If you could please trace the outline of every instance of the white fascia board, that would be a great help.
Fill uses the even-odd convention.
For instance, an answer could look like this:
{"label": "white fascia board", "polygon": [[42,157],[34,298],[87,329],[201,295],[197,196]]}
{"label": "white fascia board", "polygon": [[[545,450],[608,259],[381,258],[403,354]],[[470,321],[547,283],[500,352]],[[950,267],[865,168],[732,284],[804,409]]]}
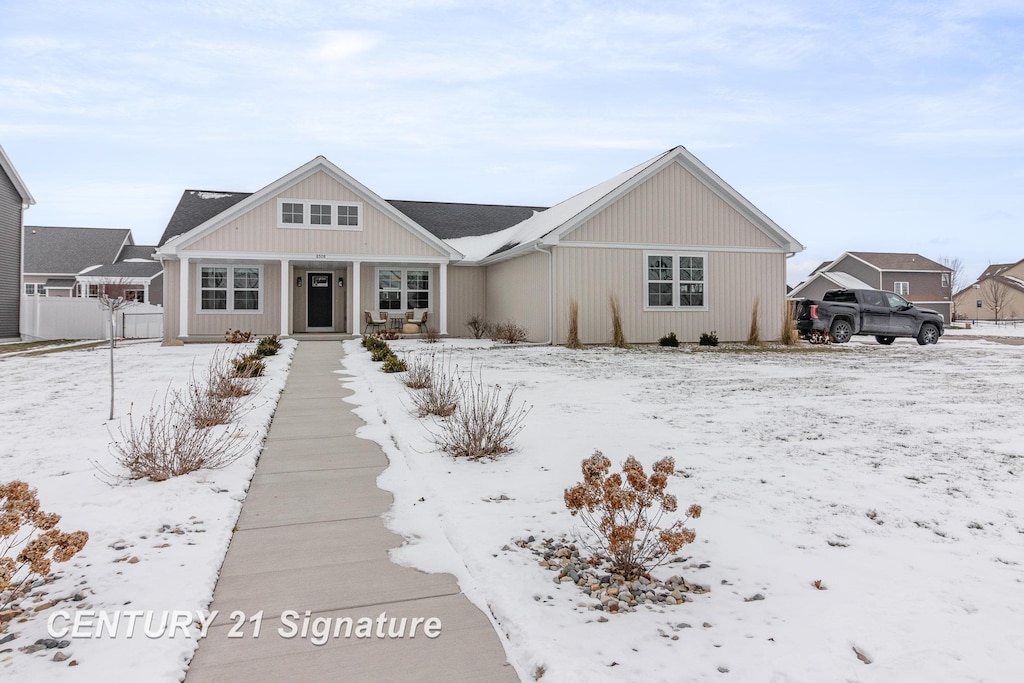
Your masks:
{"label": "white fascia board", "polygon": [[1,145],[0,146],[0,165],[9,178],[21,197],[23,208],[27,208],[36,202]]}
{"label": "white fascia board", "polygon": [[[161,248],[160,253],[171,255],[200,239],[226,223],[281,193],[317,172],[322,170],[342,184],[347,186],[366,201],[374,206],[449,258],[456,260],[463,258],[463,255],[395,209],[370,189],[361,184],[323,156],[319,156],[261,189],[219,214],[189,231],[170,240]],[[164,249],[171,245],[173,249]]]}
{"label": "white fascia board", "polygon": [[329,253],[317,255],[305,252],[301,253],[213,251],[192,251],[184,252],[181,256],[187,256],[191,263],[203,260],[256,261],[311,261],[322,262],[326,264],[334,262],[355,262],[366,263],[375,262],[398,263],[422,263],[441,264],[450,262],[445,256],[431,257],[405,256],[393,254],[339,254]]}

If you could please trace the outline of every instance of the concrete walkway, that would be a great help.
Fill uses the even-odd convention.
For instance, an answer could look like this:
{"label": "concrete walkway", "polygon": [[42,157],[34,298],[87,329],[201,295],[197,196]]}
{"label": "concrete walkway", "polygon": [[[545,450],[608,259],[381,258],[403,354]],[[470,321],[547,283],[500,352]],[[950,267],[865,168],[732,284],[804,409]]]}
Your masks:
{"label": "concrete walkway", "polygon": [[[211,609],[221,611],[192,661],[186,678],[189,683],[215,681],[518,681],[490,620],[461,593],[453,575],[429,574],[391,564],[387,552],[403,541],[383,527],[381,516],[392,503],[392,495],[377,488],[375,480],[388,463],[378,444],[353,436],[363,423],[341,399],[352,393],[342,387],[337,374],[343,352],[340,342],[303,342],[297,347],[288,378],[218,580]],[[323,624],[342,627],[341,636],[315,646],[312,635],[288,637],[289,625],[280,616],[288,609],[299,613],[295,625],[300,630],[307,610]],[[385,611],[388,617],[407,618],[406,638],[377,637],[377,619]],[[414,638],[408,638],[409,626],[414,618],[440,618],[441,636],[427,639],[421,624]],[[229,637],[231,613],[237,609],[247,621],[262,611],[260,635],[253,638],[253,621],[241,623],[241,638]],[[359,618],[373,619],[372,638],[357,638]],[[344,638],[345,616],[352,618],[352,637]],[[390,624],[383,621],[385,636]]]}

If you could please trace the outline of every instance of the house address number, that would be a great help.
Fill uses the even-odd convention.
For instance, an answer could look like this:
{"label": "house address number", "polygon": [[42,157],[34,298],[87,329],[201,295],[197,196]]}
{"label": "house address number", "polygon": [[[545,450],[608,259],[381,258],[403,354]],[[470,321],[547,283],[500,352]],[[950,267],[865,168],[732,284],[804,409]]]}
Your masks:
{"label": "house address number", "polygon": [[315,254],[315,258],[321,260],[325,260],[327,257],[327,255],[325,254]]}

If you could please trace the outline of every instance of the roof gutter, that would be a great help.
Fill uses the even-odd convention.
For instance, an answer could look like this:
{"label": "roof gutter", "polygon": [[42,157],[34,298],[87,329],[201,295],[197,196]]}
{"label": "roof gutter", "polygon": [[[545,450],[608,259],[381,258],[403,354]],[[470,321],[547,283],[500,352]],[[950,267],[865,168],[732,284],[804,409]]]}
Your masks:
{"label": "roof gutter", "polygon": [[542,248],[539,243],[534,243],[534,250],[541,253],[545,253],[548,257],[548,286],[549,330],[549,337],[546,343],[548,345],[553,345],[554,318],[553,299],[554,292],[553,283],[553,254],[551,248],[547,249]]}

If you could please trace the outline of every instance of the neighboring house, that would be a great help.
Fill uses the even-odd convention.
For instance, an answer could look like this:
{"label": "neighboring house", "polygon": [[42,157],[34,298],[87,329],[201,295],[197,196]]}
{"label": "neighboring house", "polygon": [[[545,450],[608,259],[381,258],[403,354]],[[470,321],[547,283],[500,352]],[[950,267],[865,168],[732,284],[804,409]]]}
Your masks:
{"label": "neighboring house", "polygon": [[979,277],[977,281],[954,295],[958,316],[964,319],[979,320],[1018,320],[1024,317],[1024,260],[1015,263],[990,265]]}
{"label": "neighboring house", "polygon": [[134,245],[131,229],[33,226],[24,226],[24,270],[22,278],[23,293],[30,296],[67,297],[96,297],[101,284],[114,283],[127,285],[136,301],[158,304],[162,303],[162,265],[153,257],[155,246]]}
{"label": "neighboring house", "polygon": [[845,253],[833,261],[823,263],[811,273],[807,279],[792,290],[789,298],[820,299],[828,289],[877,289],[895,292],[908,300],[925,308],[936,310],[948,322],[952,320],[951,269],[941,264],[915,253],[858,252]]}
{"label": "neighboring house", "polygon": [[682,147],[677,147],[550,208],[384,200],[321,155],[253,194],[186,190],[170,220],[155,256],[163,261],[165,276],[164,337],[194,339],[219,338],[228,328],[285,335],[305,331],[362,332],[365,312],[427,308],[430,326],[443,334],[466,335],[466,318],[475,313],[495,322],[513,320],[524,326],[531,341],[565,342],[570,300],[579,302],[579,336],[584,343],[603,343],[611,339],[610,295],[618,297],[626,337],[633,342],[652,342],[671,331],[693,342],[704,332],[716,331],[722,340],[746,339],[754,300],[760,298],[762,335],[768,338],[781,334],[786,258],[804,247]]}
{"label": "neighboring house", "polygon": [[21,286],[20,274],[22,269],[22,231],[24,210],[36,202],[22,180],[1,145],[0,147],[0,339],[19,337]]}

